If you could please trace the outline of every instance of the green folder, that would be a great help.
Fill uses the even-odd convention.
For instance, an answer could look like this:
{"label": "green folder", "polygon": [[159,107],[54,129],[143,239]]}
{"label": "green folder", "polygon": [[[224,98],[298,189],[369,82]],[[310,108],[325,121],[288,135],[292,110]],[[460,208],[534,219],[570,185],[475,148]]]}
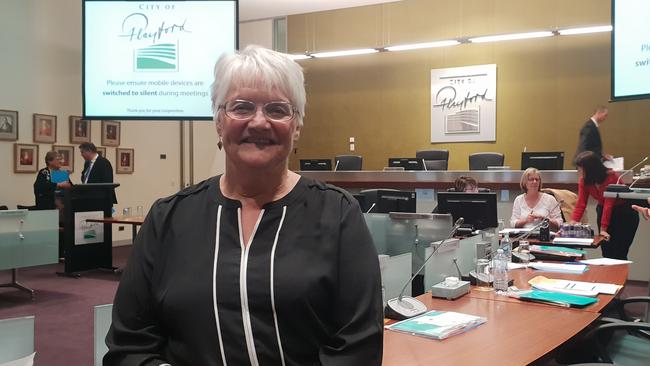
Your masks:
{"label": "green folder", "polygon": [[557,246],[540,246],[541,251],[558,251],[568,253],[572,253],[576,254],[585,255],[586,254],[584,250],[565,247]]}
{"label": "green folder", "polygon": [[588,297],[568,294],[537,290],[531,290],[529,291],[523,291],[518,294],[519,299],[526,301],[540,302],[555,305],[567,307],[574,307],[581,308],[598,302],[597,298]]}

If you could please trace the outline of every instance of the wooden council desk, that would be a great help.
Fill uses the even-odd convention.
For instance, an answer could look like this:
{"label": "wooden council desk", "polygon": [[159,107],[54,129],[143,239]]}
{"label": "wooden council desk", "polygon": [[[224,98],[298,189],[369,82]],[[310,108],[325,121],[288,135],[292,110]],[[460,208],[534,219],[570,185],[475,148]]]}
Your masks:
{"label": "wooden council desk", "polygon": [[437,340],[386,330],[384,336],[383,366],[460,365],[525,365],[538,360],[564,343],[577,334],[599,317],[598,313],[586,311],[575,311],[570,309],[546,305],[539,306],[521,302],[495,301],[481,298],[466,296],[454,301],[432,298],[429,292],[417,297],[431,310],[455,311],[487,318],[487,322],[464,333],[442,340]]}
{"label": "wooden council desk", "polygon": [[88,219],[85,221],[91,222],[95,222],[109,224],[113,225],[116,224],[123,224],[132,225],[132,244],[134,244],[137,233],[137,226],[143,225],[145,217],[143,216],[118,216],[116,217],[105,217],[101,219]]}
{"label": "wooden council desk", "polygon": [[[572,274],[540,271],[529,268],[515,269],[509,271],[509,277],[514,280],[514,285],[520,289],[530,289],[529,280],[537,276],[544,276],[548,278],[590,282],[612,283],[623,286],[627,279],[629,268],[629,264],[622,264],[611,266],[600,266],[590,265],[589,270],[581,274]],[[503,302],[526,304],[533,306],[537,306],[548,307],[553,305],[531,302],[527,302],[506,296],[498,295],[493,291],[482,291],[473,286],[468,296],[474,298]],[[608,295],[600,294],[596,303],[581,309],[571,308],[571,311],[576,311],[600,313],[604,307],[612,301],[616,295]]]}
{"label": "wooden council desk", "polygon": [[[365,171],[296,171],[300,175],[328,183],[343,188],[364,188],[368,189],[377,188],[408,189],[422,188],[427,189],[445,189],[453,187],[453,183],[459,176],[470,176],[476,179],[480,186],[494,190],[506,189],[520,191],[520,181],[523,171],[515,170],[433,171]],[[546,170],[541,172],[544,186],[549,188],[562,189],[577,191],[578,175],[576,170]],[[627,175],[623,177],[623,181],[629,184],[633,179]]]}

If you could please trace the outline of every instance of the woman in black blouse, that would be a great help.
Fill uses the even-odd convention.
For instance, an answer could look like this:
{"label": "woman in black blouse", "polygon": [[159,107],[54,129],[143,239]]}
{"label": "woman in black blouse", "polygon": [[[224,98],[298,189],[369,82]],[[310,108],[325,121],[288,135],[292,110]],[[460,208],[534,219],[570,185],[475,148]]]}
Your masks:
{"label": "woman in black blouse", "polygon": [[306,103],[302,68],[283,54],[250,45],[238,54],[221,56],[215,68],[215,82],[212,87],[212,102],[220,146],[225,152],[225,173],[155,203],[134,243],[134,252],[124,273],[115,300],[112,325],[107,337],[108,352],[104,359],[104,365],[318,365],[381,365],[383,318],[379,267],[377,254],[357,202],[345,191],[298,175],[288,170],[288,158],[300,133]]}
{"label": "woman in black blouse", "polygon": [[61,169],[62,160],[60,154],[56,151],[50,151],[46,153],[45,158],[46,167],[38,171],[33,187],[34,191],[36,209],[42,210],[49,209],[53,209],[57,208],[55,201],[55,191],[61,189],[67,189],[71,187],[71,184],[69,180],[62,182],[52,182],[52,172],[57,171]]}

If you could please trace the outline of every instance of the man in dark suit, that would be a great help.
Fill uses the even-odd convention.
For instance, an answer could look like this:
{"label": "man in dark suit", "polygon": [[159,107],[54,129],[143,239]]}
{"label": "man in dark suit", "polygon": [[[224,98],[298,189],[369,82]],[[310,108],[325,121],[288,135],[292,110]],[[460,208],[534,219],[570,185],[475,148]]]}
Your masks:
{"label": "man in dark suit", "polygon": [[[110,161],[97,153],[97,148],[93,143],[85,142],[79,146],[80,153],[85,161],[83,170],[81,174],[81,182],[85,184],[88,183],[113,183],[113,169]],[[113,191],[113,203],[117,203],[115,194]]]}
{"label": "man in dark suit", "polygon": [[589,120],[583,126],[580,131],[579,141],[577,150],[575,156],[584,151],[591,151],[605,160],[612,160],[612,156],[603,153],[601,136],[599,129],[600,125],[608,118],[608,109],[603,106],[598,106]]}

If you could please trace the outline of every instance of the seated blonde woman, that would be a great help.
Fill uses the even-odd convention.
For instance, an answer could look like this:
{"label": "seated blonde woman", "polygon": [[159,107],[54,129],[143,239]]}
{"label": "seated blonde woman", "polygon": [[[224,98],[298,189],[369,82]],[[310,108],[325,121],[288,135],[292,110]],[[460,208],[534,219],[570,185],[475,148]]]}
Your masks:
{"label": "seated blonde woman", "polygon": [[513,205],[513,209],[510,223],[512,227],[519,228],[533,227],[546,217],[548,217],[551,230],[557,230],[563,222],[561,214],[560,206],[554,197],[546,193],[540,192],[542,186],[541,173],[535,168],[528,168],[524,172],[520,181],[520,185],[524,193],[516,197]]}

